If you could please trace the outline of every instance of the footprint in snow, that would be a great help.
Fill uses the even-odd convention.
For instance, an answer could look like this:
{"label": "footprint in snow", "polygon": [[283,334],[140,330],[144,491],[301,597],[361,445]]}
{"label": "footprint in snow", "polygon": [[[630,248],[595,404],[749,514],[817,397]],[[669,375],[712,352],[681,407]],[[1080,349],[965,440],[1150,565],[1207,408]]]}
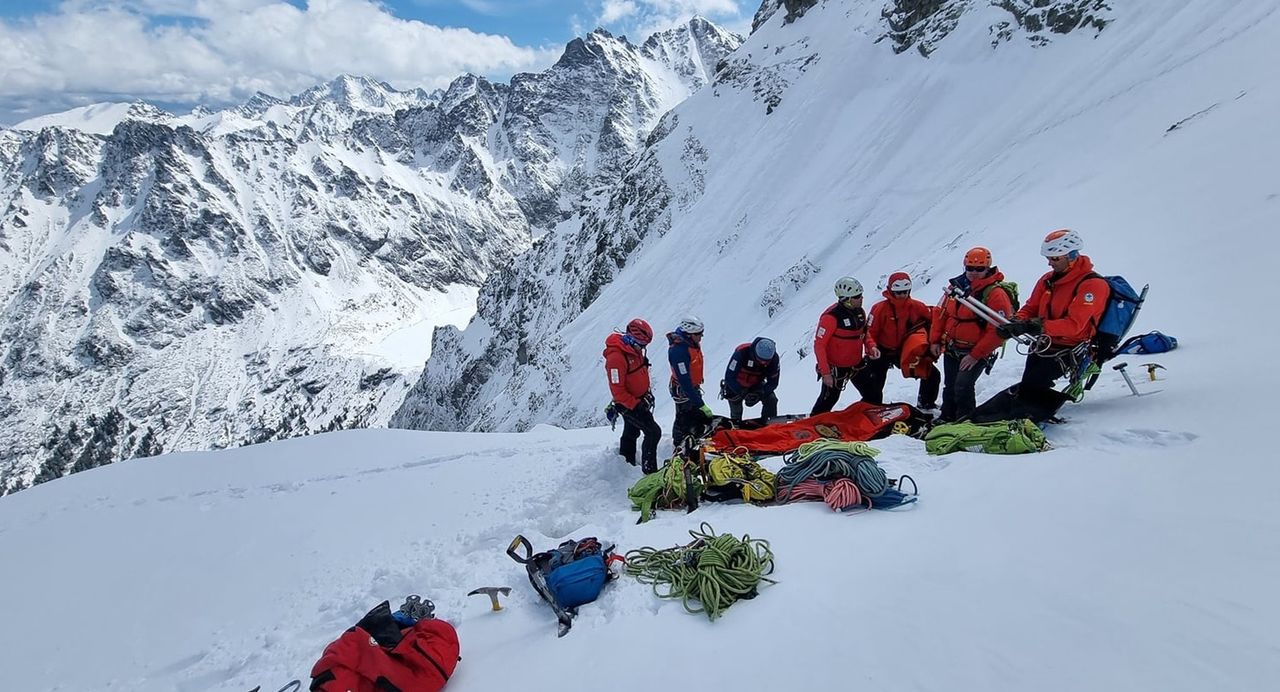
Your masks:
{"label": "footprint in snow", "polygon": [[1200,436],[1194,433],[1164,430],[1135,428],[1121,431],[1101,432],[1102,437],[1113,442],[1129,446],[1173,446],[1191,443]]}

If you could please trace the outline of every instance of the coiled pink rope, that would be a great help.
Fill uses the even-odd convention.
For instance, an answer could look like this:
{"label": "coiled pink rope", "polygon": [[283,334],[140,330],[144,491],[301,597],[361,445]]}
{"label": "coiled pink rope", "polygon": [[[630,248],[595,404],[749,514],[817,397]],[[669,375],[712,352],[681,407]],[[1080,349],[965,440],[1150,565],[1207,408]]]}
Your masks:
{"label": "coiled pink rope", "polygon": [[779,489],[779,500],[783,502],[816,501],[823,501],[835,511],[845,511],[866,504],[857,486],[851,479],[840,478],[826,482],[810,479],[798,483],[788,491],[785,487]]}

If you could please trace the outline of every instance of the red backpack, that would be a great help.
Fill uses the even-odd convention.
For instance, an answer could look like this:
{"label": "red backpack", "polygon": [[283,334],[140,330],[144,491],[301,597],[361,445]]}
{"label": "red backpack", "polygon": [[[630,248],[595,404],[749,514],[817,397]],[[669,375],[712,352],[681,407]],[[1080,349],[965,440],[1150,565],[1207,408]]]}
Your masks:
{"label": "red backpack", "polygon": [[419,620],[411,626],[403,629],[392,616],[389,602],[385,601],[372,610],[358,623],[325,648],[324,652],[311,671],[312,682],[309,689],[313,692],[437,692],[443,688],[454,671],[459,660],[459,641],[454,627],[447,622],[428,617]]}

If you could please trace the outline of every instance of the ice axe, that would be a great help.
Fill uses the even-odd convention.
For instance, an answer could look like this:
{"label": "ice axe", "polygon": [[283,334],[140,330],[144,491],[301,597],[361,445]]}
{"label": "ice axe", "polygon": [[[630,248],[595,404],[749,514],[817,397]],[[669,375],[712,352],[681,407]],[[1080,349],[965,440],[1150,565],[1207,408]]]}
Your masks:
{"label": "ice axe", "polygon": [[491,601],[492,612],[502,611],[502,606],[498,598],[499,594],[506,596],[510,595],[511,587],[480,587],[468,593],[467,596],[482,595],[488,595]]}
{"label": "ice axe", "polygon": [[1128,363],[1123,362],[1113,366],[1113,369],[1119,372],[1123,377],[1128,387],[1134,396],[1138,397],[1151,394],[1158,393],[1160,390],[1144,393],[1138,391],[1126,370]]}
{"label": "ice axe", "polygon": [[1146,363],[1142,365],[1147,368],[1150,381],[1157,381],[1156,371],[1166,369],[1165,367],[1157,363]]}

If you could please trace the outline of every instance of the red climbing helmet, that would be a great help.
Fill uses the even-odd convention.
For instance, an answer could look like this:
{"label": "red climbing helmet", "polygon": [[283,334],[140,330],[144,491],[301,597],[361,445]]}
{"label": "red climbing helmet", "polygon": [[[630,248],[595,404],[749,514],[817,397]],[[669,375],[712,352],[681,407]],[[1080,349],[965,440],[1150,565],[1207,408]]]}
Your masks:
{"label": "red climbing helmet", "polygon": [[653,339],[653,331],[650,325],[644,319],[636,318],[627,323],[626,334],[630,335],[639,345],[644,346],[648,345]]}

